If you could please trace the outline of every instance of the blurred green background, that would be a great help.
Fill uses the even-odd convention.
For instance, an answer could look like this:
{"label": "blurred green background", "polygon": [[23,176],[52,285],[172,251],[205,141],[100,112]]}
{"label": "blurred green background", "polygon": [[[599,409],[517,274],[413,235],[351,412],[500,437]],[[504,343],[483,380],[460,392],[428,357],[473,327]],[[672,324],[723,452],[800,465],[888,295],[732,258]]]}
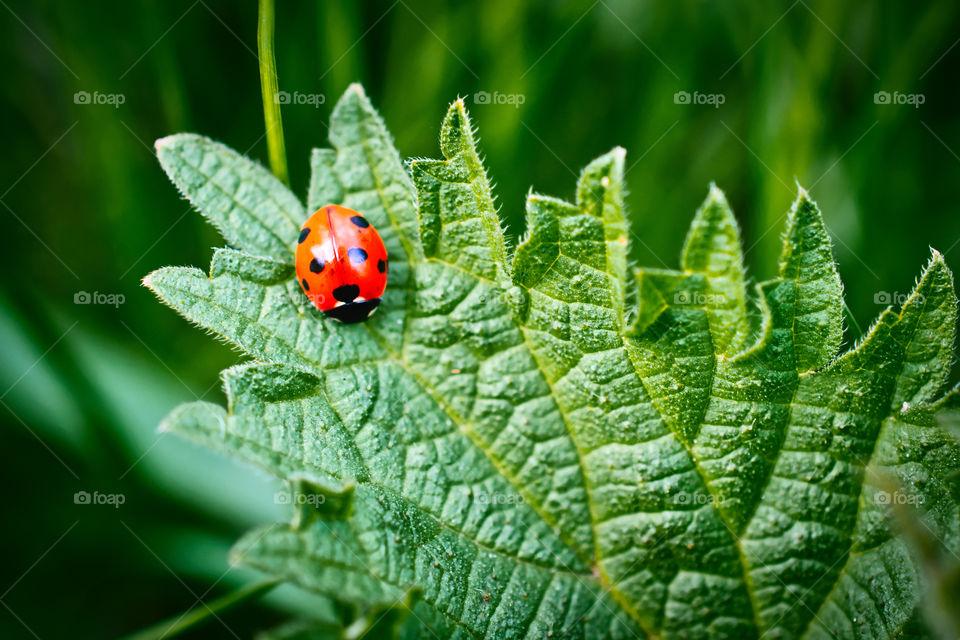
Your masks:
{"label": "blurred green background", "polygon": [[[155,431],[158,422],[176,403],[200,398],[222,402],[217,373],[242,357],[162,307],[139,282],[148,271],[167,264],[205,265],[221,240],[179,197],[154,160],[152,140],[179,131],[201,132],[259,159],[266,158],[256,50],[256,1],[185,0],[90,3],[4,0],[0,9],[3,147],[0,313],[0,402],[5,500],[0,596],[0,638],[109,637],[132,631],[256,579],[227,565],[228,546],[246,527],[288,515],[271,497],[278,487],[264,475]],[[404,157],[436,156],[439,122],[450,100],[466,96],[509,231],[521,232],[523,199],[528,189],[571,198],[578,168],[615,145],[626,146],[635,259],[643,265],[675,267],[685,231],[711,180],[725,190],[743,226],[748,262],[755,281],[773,275],[783,221],[800,181],[820,204],[833,235],[849,306],[847,341],[854,341],[889,300],[907,294],[934,245],[956,271],[960,266],[960,122],[957,118],[960,6],[953,0],[907,3],[635,1],[525,2],[513,0],[437,3],[420,0],[294,2],[278,0],[277,31],[280,88],[294,96],[283,112],[293,188],[305,196],[310,147],[326,145],[326,121],[335,100],[351,81],[361,81],[384,116]],[[288,611],[319,606],[288,588],[194,632],[193,637],[246,638],[284,618]],[[75,504],[81,490],[100,500],[121,494],[123,505]],[[78,292],[98,293],[91,304],[75,304]],[[478,104],[478,91],[491,94],[490,104]]]}

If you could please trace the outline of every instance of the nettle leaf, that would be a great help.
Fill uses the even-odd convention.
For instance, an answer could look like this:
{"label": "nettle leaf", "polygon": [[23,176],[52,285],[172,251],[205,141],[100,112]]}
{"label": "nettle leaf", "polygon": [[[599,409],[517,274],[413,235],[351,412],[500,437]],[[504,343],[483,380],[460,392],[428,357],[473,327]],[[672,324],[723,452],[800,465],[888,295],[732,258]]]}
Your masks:
{"label": "nettle leaf", "polygon": [[211,271],[165,267],[144,282],[182,315],[241,348],[253,360],[223,372],[228,408],[201,402],[176,408],[161,427],[262,467],[289,482],[293,521],[249,532],[234,548],[236,560],[367,611],[364,624],[373,629],[383,611],[390,629],[416,637],[495,638],[893,638],[920,630],[921,564],[898,535],[890,516],[890,503],[910,499],[925,526],[952,554],[960,550],[957,479],[960,449],[941,421],[944,410],[955,409],[957,392],[945,395],[958,308],[950,272],[936,252],[902,309],[886,309],[860,344],[842,354],[842,287],[820,211],[802,189],[789,215],[778,277],[748,290],[738,226],[722,192],[713,186],[695,217],[677,271],[633,268],[628,262],[630,233],[624,206],[624,150],[618,148],[590,163],[580,176],[573,202],[533,193],[526,198],[527,233],[514,247],[505,239],[464,102],[453,103],[441,127],[440,160],[415,160],[406,170],[383,123],[358,85],[351,87],[333,110],[330,148],[314,151],[307,210],[332,202],[360,210],[379,228],[391,257],[391,279],[380,312],[363,324],[341,325],[325,320],[298,290],[291,263],[299,224],[307,214],[295,197],[261,167],[200,136],[172,136],[157,143],[161,163],[182,192],[221,229],[232,247],[215,251]]}

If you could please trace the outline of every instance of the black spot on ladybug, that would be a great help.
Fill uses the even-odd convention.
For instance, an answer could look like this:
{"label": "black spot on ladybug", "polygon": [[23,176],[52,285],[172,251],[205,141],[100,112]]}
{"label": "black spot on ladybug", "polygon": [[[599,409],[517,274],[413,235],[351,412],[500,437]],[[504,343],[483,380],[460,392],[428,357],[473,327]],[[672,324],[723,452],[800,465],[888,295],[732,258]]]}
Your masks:
{"label": "black spot on ladybug", "polygon": [[386,271],[387,265],[385,260],[381,259],[379,259],[377,264],[377,268],[380,273],[385,273]]}
{"label": "black spot on ladybug", "polygon": [[321,273],[325,266],[324,262],[314,258],[310,263],[309,267],[311,272],[316,273]]}
{"label": "black spot on ladybug", "polygon": [[304,279],[306,278],[302,279],[302,285],[305,291],[309,291],[309,285],[306,279]]}
{"label": "black spot on ladybug", "polygon": [[301,230],[298,241],[298,244],[303,243],[310,233],[310,228],[306,227]]}
{"label": "black spot on ladybug", "polygon": [[348,251],[348,255],[351,261],[352,262],[358,264],[365,262],[368,256],[367,252],[361,248],[350,248]]}
{"label": "black spot on ladybug", "polygon": [[359,294],[359,286],[354,284],[349,285],[342,285],[333,289],[333,296],[338,301],[346,303],[352,302]]}
{"label": "black spot on ladybug", "polygon": [[357,215],[350,218],[350,219],[357,227],[362,228],[366,228],[370,226],[368,221],[362,216]]}

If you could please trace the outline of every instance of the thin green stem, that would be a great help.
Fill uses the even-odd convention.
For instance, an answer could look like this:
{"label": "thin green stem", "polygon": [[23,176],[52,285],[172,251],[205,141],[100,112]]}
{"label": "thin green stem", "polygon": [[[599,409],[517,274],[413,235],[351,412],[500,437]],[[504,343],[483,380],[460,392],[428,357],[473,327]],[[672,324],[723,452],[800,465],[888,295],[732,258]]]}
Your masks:
{"label": "thin green stem", "polygon": [[259,14],[257,40],[262,96],[270,166],[273,173],[283,182],[289,186],[289,180],[281,115],[274,46],[275,17],[274,0],[259,0]]}
{"label": "thin green stem", "polygon": [[161,640],[174,637],[195,626],[239,604],[257,599],[271,590],[279,584],[280,580],[268,580],[239,590],[175,616],[128,636],[123,640]]}

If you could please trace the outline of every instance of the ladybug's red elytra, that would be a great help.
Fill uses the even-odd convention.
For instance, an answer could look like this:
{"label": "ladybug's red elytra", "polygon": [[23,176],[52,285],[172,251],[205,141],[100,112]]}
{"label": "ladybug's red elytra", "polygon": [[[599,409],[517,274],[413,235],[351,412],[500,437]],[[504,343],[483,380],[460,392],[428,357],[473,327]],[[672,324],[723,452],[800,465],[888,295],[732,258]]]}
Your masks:
{"label": "ladybug's red elytra", "polygon": [[319,208],[302,226],[296,250],[295,263],[297,276],[302,288],[312,303],[329,317],[344,323],[353,323],[365,320],[376,310],[386,286],[388,259],[387,251],[379,234],[372,224],[358,212],[342,206],[330,204]]}

